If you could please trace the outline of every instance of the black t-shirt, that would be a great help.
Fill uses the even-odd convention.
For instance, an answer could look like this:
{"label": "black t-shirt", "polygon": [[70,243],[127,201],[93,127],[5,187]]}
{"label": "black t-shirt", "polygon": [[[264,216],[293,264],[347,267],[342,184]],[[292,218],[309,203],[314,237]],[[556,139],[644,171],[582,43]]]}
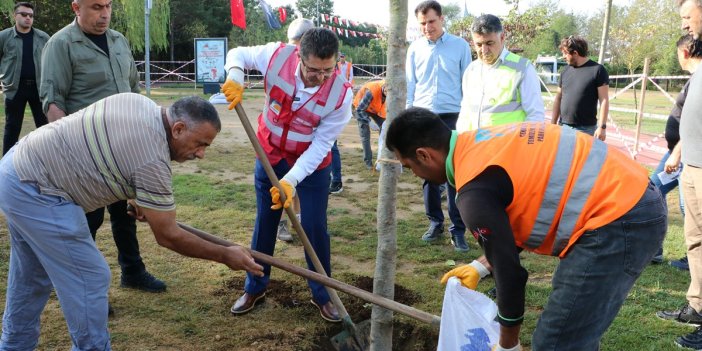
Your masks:
{"label": "black t-shirt", "polygon": [[609,83],[609,78],[608,73],[603,66],[589,59],[586,63],[578,67],[567,66],[560,76],[559,85],[561,92],[560,118],[562,123],[585,126],[591,126],[597,124],[597,118],[598,88]]}
{"label": "black t-shirt", "polygon": [[108,46],[106,33],[100,34],[101,35],[96,35],[85,33],[84,33],[87,37],[101,49],[105,52],[106,55],[109,56],[109,50]]}
{"label": "black t-shirt", "polygon": [[665,138],[667,142],[669,150],[672,151],[680,139],[679,129],[681,116],[683,107],[686,99],[687,93],[689,87],[690,81],[688,80],[676,98],[674,106],[671,111],[668,118],[666,125],[665,134]]}
{"label": "black t-shirt", "polygon": [[20,80],[34,80],[36,77],[34,61],[33,50],[33,28],[28,33],[24,33],[16,32],[22,40],[23,44],[22,59],[22,63],[20,75]]}

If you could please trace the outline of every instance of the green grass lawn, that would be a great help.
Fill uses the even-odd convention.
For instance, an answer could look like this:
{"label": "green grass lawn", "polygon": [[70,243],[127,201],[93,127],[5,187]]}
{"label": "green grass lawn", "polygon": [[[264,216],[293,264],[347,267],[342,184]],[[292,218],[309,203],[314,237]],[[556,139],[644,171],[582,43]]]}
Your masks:
{"label": "green grass lawn", "polygon": [[[116,249],[107,223],[99,231],[97,244],[112,269],[110,300],[117,313],[109,322],[113,348],[117,350],[323,350],[327,337],[341,331],[340,327],[324,323],[308,301],[310,297],[305,281],[291,274],[274,269],[267,302],[249,314],[239,317],[230,316],[229,308],[242,291],[244,274],[214,263],[182,257],[157,245],[146,224],[139,224],[139,235],[142,254],[149,270],[168,284],[168,292],[161,294],[152,294],[119,288],[120,271],[116,259]],[[254,154],[247,142],[237,137],[238,120],[232,113],[218,106],[224,125],[221,135],[207,152],[204,160],[174,166],[174,184],[179,220],[242,245],[248,245],[254,222],[255,198],[252,182]],[[376,237],[377,175],[365,170],[355,125],[352,121],[340,137],[344,177],[344,192],[330,197],[328,213],[329,231],[332,237],[332,264],[334,277],[346,282],[357,284],[373,277],[377,242]],[[474,240],[470,239],[471,252],[456,254],[447,239],[431,246],[419,239],[428,225],[423,213],[421,181],[407,171],[400,176],[397,200],[397,261],[396,294],[401,296],[402,302],[439,315],[444,291],[438,280],[450,267],[446,261],[452,260],[459,264],[467,263],[482,254]],[[660,320],[654,316],[658,309],[679,307],[684,301],[690,273],[678,271],[666,263],[647,267],[631,292],[617,318],[602,340],[602,351],[637,350],[672,350],[674,337],[693,331],[693,327]],[[531,334],[550,291],[550,279],[557,262],[554,258],[522,253],[522,262],[530,274],[526,297],[527,311],[521,337],[522,344],[529,350]],[[436,348],[438,333],[422,323],[397,315],[394,334],[396,350],[431,350]],[[52,296],[42,316],[42,332],[38,350],[66,350],[71,346],[57,299]],[[669,194],[670,217],[664,252],[666,261],[676,259],[685,254],[681,216],[677,204],[677,190]],[[7,229],[0,215],[0,300],[4,300],[9,249]],[[356,322],[370,317],[370,305],[342,292],[341,297]],[[304,267],[301,244],[277,242],[276,255]],[[152,98],[166,105],[179,96],[200,93],[191,89],[153,89]],[[251,116],[262,104],[262,91],[246,92],[244,103]],[[489,277],[479,284],[478,291],[486,292],[495,285]],[[26,112],[23,134],[32,130],[30,112]]]}

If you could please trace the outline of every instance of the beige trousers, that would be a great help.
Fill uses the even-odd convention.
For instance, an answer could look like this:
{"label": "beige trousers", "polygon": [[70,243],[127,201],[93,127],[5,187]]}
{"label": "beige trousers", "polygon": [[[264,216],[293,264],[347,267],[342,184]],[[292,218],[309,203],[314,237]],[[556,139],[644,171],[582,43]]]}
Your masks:
{"label": "beige trousers", "polygon": [[691,282],[687,293],[687,298],[689,305],[697,311],[702,313],[702,169],[685,165],[680,178],[680,185],[682,189],[685,206],[684,232],[688,258],[690,269]]}

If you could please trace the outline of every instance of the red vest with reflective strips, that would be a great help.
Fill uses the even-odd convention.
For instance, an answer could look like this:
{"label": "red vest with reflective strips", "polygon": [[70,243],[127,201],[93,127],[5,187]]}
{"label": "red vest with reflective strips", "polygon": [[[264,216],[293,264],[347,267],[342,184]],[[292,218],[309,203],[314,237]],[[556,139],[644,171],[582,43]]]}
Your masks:
{"label": "red vest with reflective strips", "polygon": [[513,200],[506,209],[517,246],[541,254],[564,257],[570,248],[584,232],[604,226],[624,215],[639,201],[649,182],[647,170],[621,152],[587,134],[554,125],[541,123],[521,123],[480,129],[460,134],[454,133],[452,140],[452,152],[448,155],[453,167],[447,162],[447,174],[458,190],[490,166],[498,166],[504,169],[509,176],[513,185]]}
{"label": "red vest with reflective strips", "polygon": [[[295,111],[292,107],[296,86],[295,74],[299,61],[297,46],[282,44],[272,56],[265,76],[264,85],[266,96],[263,113],[259,116],[257,136],[272,165],[278,164],[282,159],[286,159],[291,166],[308,148],[314,138],[314,131],[324,117],[342,106],[347,89],[351,86],[343,77],[339,76],[337,71],[322,84],[312,97]],[[326,157],[321,162],[318,169],[328,166],[331,161],[331,154],[327,153]]]}

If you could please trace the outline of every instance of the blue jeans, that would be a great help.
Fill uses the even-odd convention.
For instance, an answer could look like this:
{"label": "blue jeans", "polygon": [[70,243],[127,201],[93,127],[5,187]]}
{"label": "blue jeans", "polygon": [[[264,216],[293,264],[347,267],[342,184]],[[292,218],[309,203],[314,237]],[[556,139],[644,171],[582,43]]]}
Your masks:
{"label": "blue jeans", "polygon": [[651,183],[637,204],[623,216],[605,226],[584,233],[572,247],[569,253],[561,261],[552,279],[553,290],[538,322],[532,338],[532,349],[540,351],[571,350],[598,350],[600,339],[615,317],[636,280],[654,255],[661,244],[667,228],[667,208],[659,190]]}
{"label": "blue jeans", "polygon": [[[668,193],[679,185],[678,179],[664,185],[661,182],[658,174],[664,171],[666,162],[670,156],[670,150],[663,156],[657,167],[653,173],[650,178],[654,185],[656,185],[660,190],[664,198],[665,198]],[[682,189],[678,187],[679,191],[679,203],[681,212],[684,218],[684,202],[682,194]],[[680,170],[682,171],[682,165]]]}
{"label": "blue jeans", "polygon": [[560,123],[561,126],[568,127],[575,130],[594,136],[594,134],[597,129],[598,128],[596,124],[594,125],[580,125],[568,124]]}
{"label": "blue jeans", "polygon": [[[305,232],[325,271],[331,276],[330,257],[330,237],[327,231],[327,208],[329,195],[330,175],[330,167],[316,170],[297,185],[296,189],[301,205],[301,223]],[[251,245],[251,249],[273,256],[276,242],[277,230],[282,210],[274,210],[270,208],[272,204],[271,196],[269,191],[272,185],[258,159],[255,168],[255,187],[257,203],[257,211],[254,230]],[[264,277],[258,277],[248,273],[245,284],[245,291],[250,294],[257,294],[265,290],[270,280],[270,266],[259,262],[264,268]],[[324,286],[310,280],[308,284],[312,292],[313,298],[318,304],[326,304],[330,299]],[[286,161],[283,160],[273,167],[277,176],[281,178],[289,171],[290,167]],[[310,270],[316,271],[308,256],[306,255],[307,265]]]}
{"label": "blue jeans", "polygon": [[[430,220],[432,225],[442,226],[444,221],[444,216],[442,208],[441,194],[440,185],[430,183],[424,180],[423,187],[423,191],[426,217]],[[445,182],[447,189],[448,212],[451,223],[449,230],[452,235],[461,236],[465,235],[465,226],[462,220],[458,209],[455,203],[456,189]],[[458,113],[444,113],[439,115],[443,122],[449,129],[454,130],[456,126],[456,121],[458,117]]]}
{"label": "blue jeans", "polygon": [[[365,121],[357,120],[359,133],[363,150],[363,157],[366,168],[371,169],[374,164],[371,145],[370,130],[369,122]],[[385,119],[380,117],[376,115],[370,114],[370,116],[380,129],[379,134],[382,130],[382,126],[385,120]],[[382,145],[382,139],[379,138],[379,142],[378,153],[380,153]]]}
{"label": "blue jeans", "polygon": [[13,164],[13,147],[0,162],[0,207],[6,218],[10,236],[10,254],[6,301],[0,343],[0,350],[30,350],[36,348],[40,332],[40,317],[53,287],[55,289],[71,336],[72,350],[111,350],[110,337],[107,327],[108,311],[108,292],[110,280],[110,270],[104,258],[96,246],[90,234],[83,209],[74,203],[60,197],[40,194],[36,185],[20,182]]}
{"label": "blue jeans", "polygon": [[332,182],[337,183],[342,182],[341,167],[341,159],[339,150],[337,145],[337,141],[335,141],[331,149],[331,154],[332,158],[331,163],[331,170]]}

